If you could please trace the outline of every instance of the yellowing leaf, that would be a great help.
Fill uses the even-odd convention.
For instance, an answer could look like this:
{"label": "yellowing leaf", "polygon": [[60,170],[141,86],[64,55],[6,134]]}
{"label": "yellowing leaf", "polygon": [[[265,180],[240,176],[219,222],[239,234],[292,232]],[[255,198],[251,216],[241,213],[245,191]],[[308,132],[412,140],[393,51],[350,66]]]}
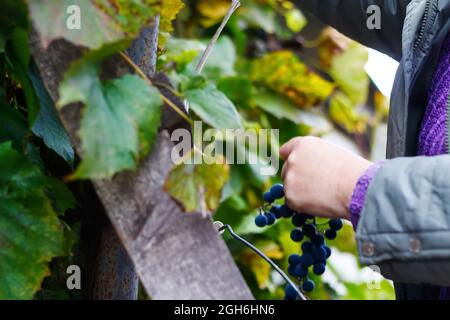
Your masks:
{"label": "yellowing leaf", "polygon": [[[29,5],[31,17],[41,37],[40,38],[44,46],[46,46],[55,39],[63,38],[77,45],[84,46],[93,49],[97,49],[108,43],[118,41],[124,37],[124,33],[111,17],[104,13],[89,0],[77,0],[79,1],[67,0],[56,1],[52,0],[34,0],[29,2]],[[66,26],[69,16],[66,11],[73,5],[76,5],[82,18],[80,20],[79,29],[70,29]]]}
{"label": "yellowing leaf", "polygon": [[374,95],[374,103],[376,115],[377,120],[381,120],[385,119],[388,115],[389,111],[389,101],[380,91],[376,91]]}
{"label": "yellowing leaf", "polygon": [[149,26],[155,15],[160,14],[161,19],[160,31],[167,32],[172,30],[171,22],[184,5],[181,0],[104,0],[34,0],[29,2],[30,13],[33,21],[39,32],[44,46],[46,46],[52,41],[59,38],[67,39],[75,44],[93,49],[98,49],[108,44],[136,37],[142,28]]}
{"label": "yellowing leaf", "polygon": [[[241,255],[240,260],[250,268],[254,275],[259,288],[262,289],[266,288],[267,284],[269,280],[272,267],[258,255],[250,249],[245,249]],[[279,260],[283,258],[284,254],[279,245],[271,241],[267,240],[260,240],[254,245],[270,258],[275,260]]]}
{"label": "yellowing leaf", "polygon": [[202,16],[201,23],[203,27],[209,27],[220,21],[226,14],[230,7],[231,3],[229,0],[213,0],[215,1],[207,0],[199,0],[196,6],[197,10]]}
{"label": "yellowing leaf", "polygon": [[322,66],[334,80],[340,88],[350,99],[352,104],[356,106],[363,103],[367,100],[369,85],[369,78],[364,69],[368,59],[368,53],[366,48],[354,41],[344,36],[332,28],[326,28],[322,34],[322,40],[319,49],[319,56]]}
{"label": "yellowing leaf", "polygon": [[137,34],[142,27],[148,26],[157,12],[161,2],[157,0],[136,0],[132,1],[126,0],[93,0],[93,3],[104,12],[119,26],[121,30],[129,34]]}
{"label": "yellowing leaf", "polygon": [[366,129],[367,117],[361,115],[356,112],[350,99],[344,93],[340,92],[336,92],[330,100],[329,113],[332,120],[345,130],[350,133],[363,133]]}
{"label": "yellowing leaf", "polygon": [[252,80],[285,96],[292,100],[297,106],[305,108],[318,105],[330,96],[334,89],[334,85],[311,70],[291,52],[287,51],[277,51],[279,52],[270,53],[253,62],[251,72],[251,76]]}
{"label": "yellowing leaf", "polygon": [[[186,212],[194,212],[211,213],[217,209],[220,202],[222,190],[229,177],[229,167],[222,156],[210,157],[203,155],[198,150],[192,151],[183,159],[190,159],[184,163],[179,163],[171,170],[165,182],[165,190],[177,201],[181,204]],[[193,157],[199,157],[203,160],[201,164],[194,164]]]}
{"label": "yellowing leaf", "polygon": [[184,7],[184,3],[180,0],[162,0],[162,5],[160,9],[160,31],[165,32],[169,32],[173,31],[172,22],[176,17],[180,10]]}
{"label": "yellowing leaf", "polygon": [[331,67],[334,56],[342,53],[347,50],[352,41],[351,39],[345,36],[333,28],[327,27],[321,32],[320,39],[319,47],[318,48],[319,60],[322,67],[327,70]]}
{"label": "yellowing leaf", "polygon": [[296,33],[300,32],[307,24],[307,20],[300,10],[299,10],[295,8],[293,9],[288,11],[285,16],[287,25],[290,30]]}

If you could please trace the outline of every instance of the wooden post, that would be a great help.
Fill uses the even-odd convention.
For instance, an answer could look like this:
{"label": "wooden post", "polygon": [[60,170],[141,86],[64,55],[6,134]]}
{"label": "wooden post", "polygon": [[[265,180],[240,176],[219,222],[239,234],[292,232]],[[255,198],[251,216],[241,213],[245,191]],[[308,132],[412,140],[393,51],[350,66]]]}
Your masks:
{"label": "wooden post", "polygon": [[[139,280],[131,260],[116,234],[112,226],[109,224],[103,228],[102,233],[95,263],[95,273],[93,276],[92,291],[91,295],[93,299],[106,300],[136,300],[138,295],[138,290]],[[143,29],[139,37],[133,43],[127,52],[130,57],[145,73],[149,77],[153,77],[156,71],[157,53],[157,48],[159,24],[159,17],[157,17],[151,26]]]}
{"label": "wooden post", "polygon": [[95,300],[136,300],[138,296],[138,288],[139,280],[133,264],[121,242],[117,236],[115,231],[111,224],[106,225],[108,226],[103,227],[94,268],[93,282],[90,297]]}
{"label": "wooden post", "polygon": [[[167,130],[161,130],[151,155],[142,161],[137,172],[126,172],[116,175],[113,179],[92,181],[119,238],[125,247],[146,290],[152,299],[220,299],[243,300],[254,299],[223,240],[217,233],[210,218],[203,218],[200,213],[186,214],[163,189],[163,184],[172,164],[170,154],[173,146]],[[37,64],[42,78],[53,100],[58,101],[58,86],[70,63],[79,57],[81,53],[80,49],[64,40],[53,41],[47,49],[42,48],[38,35],[34,30],[29,38],[32,54]],[[78,151],[81,150],[77,134],[81,105],[70,105],[61,111],[60,116]],[[107,65],[107,73],[120,75],[129,68],[119,60]]]}

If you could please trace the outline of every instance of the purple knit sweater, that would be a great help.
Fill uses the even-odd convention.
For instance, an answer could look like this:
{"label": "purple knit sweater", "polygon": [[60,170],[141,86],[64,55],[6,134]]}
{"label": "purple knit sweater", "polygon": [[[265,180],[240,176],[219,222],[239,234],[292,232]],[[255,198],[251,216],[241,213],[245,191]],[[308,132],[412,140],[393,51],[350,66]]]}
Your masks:
{"label": "purple knit sweater", "polygon": [[[447,108],[447,104],[450,88],[450,34],[449,34],[442,48],[438,64],[434,74],[430,89],[428,102],[419,135],[418,150],[418,155],[433,156],[449,153],[445,142],[447,133],[446,126]],[[349,206],[349,210],[352,224],[356,228],[363,208],[368,187],[383,164],[383,162],[377,162],[368,169],[359,179],[353,193]],[[442,288],[440,294],[440,300],[450,300],[450,288]]]}

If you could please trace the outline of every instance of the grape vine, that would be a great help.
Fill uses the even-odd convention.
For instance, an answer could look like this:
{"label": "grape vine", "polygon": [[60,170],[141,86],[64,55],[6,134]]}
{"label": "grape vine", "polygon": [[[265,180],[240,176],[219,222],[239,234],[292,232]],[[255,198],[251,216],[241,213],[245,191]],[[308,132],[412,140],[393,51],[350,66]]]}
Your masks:
{"label": "grape vine", "polygon": [[[15,242],[7,247],[0,246],[0,298],[72,298],[80,295],[66,290],[62,267],[79,261],[80,231],[85,225],[80,217],[90,210],[75,200],[86,186],[85,180],[110,178],[125,171],[136,171],[144,158],[150,154],[160,130],[165,108],[173,109],[190,125],[196,120],[201,120],[205,129],[280,129],[280,145],[295,136],[314,135],[336,139],[367,154],[371,151],[368,139],[387,114],[385,99],[369,81],[363,67],[367,60],[367,52],[360,44],[336,37],[336,31],[329,28],[313,30],[312,39],[305,39],[300,32],[309,23],[300,10],[289,0],[133,0],[60,0],[3,0],[0,16],[0,238]],[[321,223],[306,215],[292,212],[282,201],[282,185],[276,185],[271,192],[264,194],[263,212],[254,221],[261,229],[253,226],[254,210],[261,205],[259,194],[275,181],[271,177],[260,176],[257,164],[247,163],[240,165],[175,165],[164,181],[164,188],[180,205],[185,212],[205,211],[216,219],[231,222],[239,234],[253,236],[252,241],[270,258],[285,263],[293,242],[299,249],[296,254],[309,264],[308,249],[313,261],[307,269],[294,255],[288,270],[303,291],[313,298],[326,299],[344,295],[326,287],[316,275],[330,269],[328,259],[314,264],[314,257],[329,253],[325,242],[335,238],[334,248],[347,253],[355,254],[351,227],[344,225],[338,239],[339,221]],[[157,83],[146,76],[125,53],[144,27],[153,21],[156,15],[160,16],[160,32],[156,70],[169,79],[167,86],[174,95],[189,106],[189,114],[163,93]],[[229,246],[256,298],[281,298],[283,289],[271,279],[268,267],[246,250],[237,250]],[[50,92],[41,76],[45,76],[31,45],[57,51],[59,40],[72,47],[67,72],[62,75],[57,87]],[[67,6],[78,3],[82,15],[82,30],[67,29]],[[80,122],[70,137],[59,116],[77,111],[77,105],[80,109]],[[33,223],[35,229],[23,230],[22,223]],[[278,223],[282,219],[290,219],[293,227]],[[353,284],[344,283],[352,294],[355,290]],[[235,151],[244,154],[250,152],[246,147]],[[119,74],[108,67],[118,64]]]}

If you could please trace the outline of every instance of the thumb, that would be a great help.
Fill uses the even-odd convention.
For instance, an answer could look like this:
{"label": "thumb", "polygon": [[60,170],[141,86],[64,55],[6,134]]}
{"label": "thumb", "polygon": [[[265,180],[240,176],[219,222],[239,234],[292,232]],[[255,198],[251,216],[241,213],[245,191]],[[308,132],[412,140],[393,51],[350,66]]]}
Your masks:
{"label": "thumb", "polygon": [[293,138],[282,146],[280,149],[280,157],[284,160],[286,160],[289,156],[294,146],[298,140],[298,138]]}

